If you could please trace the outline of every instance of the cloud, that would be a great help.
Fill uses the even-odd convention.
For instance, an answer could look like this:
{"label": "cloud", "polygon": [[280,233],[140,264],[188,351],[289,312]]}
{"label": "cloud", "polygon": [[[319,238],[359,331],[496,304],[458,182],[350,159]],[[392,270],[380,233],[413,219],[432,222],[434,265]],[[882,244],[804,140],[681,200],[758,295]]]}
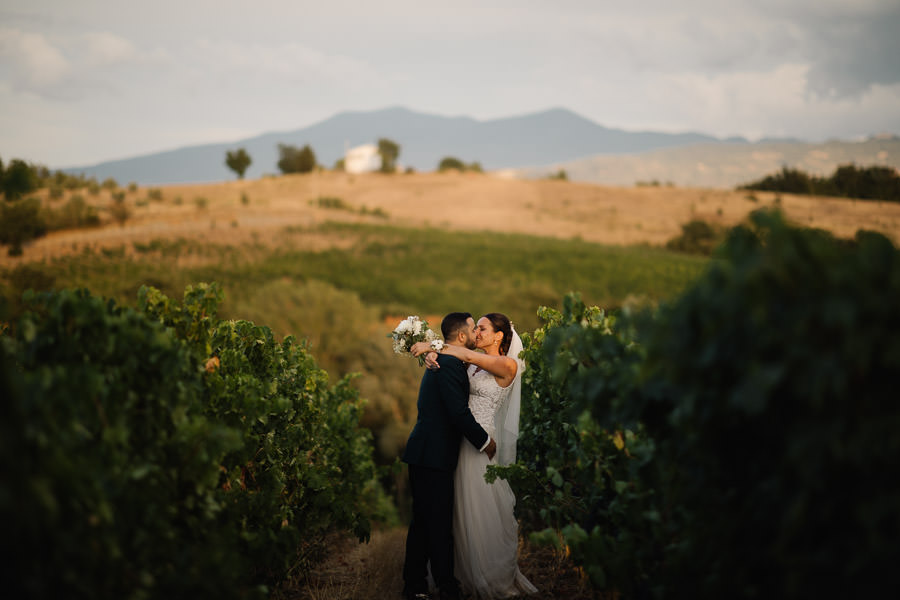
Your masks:
{"label": "cloud", "polygon": [[15,88],[35,92],[42,92],[62,82],[65,78],[70,66],[62,52],[43,35],[7,28],[0,28],[0,68],[9,78]]}
{"label": "cloud", "polygon": [[254,79],[309,82],[319,80],[345,87],[356,89],[379,81],[375,68],[362,60],[338,54],[328,53],[293,42],[269,45],[258,43],[243,44],[231,41],[201,40],[196,45],[197,66],[240,79],[248,76]]}
{"label": "cloud", "polygon": [[83,38],[85,47],[85,63],[95,67],[101,67],[130,62],[137,58],[138,54],[134,46],[129,40],[109,32],[93,32],[84,34]]}
{"label": "cloud", "polygon": [[811,41],[809,87],[810,91],[821,96],[849,97],[858,96],[875,85],[888,85],[900,82],[900,8],[880,14],[856,15],[838,18],[830,17],[817,20],[815,30],[810,32]]}

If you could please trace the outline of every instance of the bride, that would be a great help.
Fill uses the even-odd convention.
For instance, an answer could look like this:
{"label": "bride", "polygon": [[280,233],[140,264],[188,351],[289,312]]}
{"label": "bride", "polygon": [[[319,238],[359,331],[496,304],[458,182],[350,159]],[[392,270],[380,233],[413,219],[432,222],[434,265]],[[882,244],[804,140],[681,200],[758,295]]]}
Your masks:
{"label": "bride", "polygon": [[[520,571],[517,563],[518,525],[514,515],[515,497],[508,483],[500,478],[489,484],[484,480],[487,464],[509,464],[515,462],[521,391],[521,377],[525,362],[518,357],[523,347],[508,318],[501,313],[490,313],[480,318],[476,327],[476,346],[481,352],[458,346],[445,345],[441,351],[454,356],[467,363],[470,386],[469,407],[476,420],[496,442],[498,448],[496,458],[492,460],[465,441],[461,444],[458,464],[455,472],[453,528],[455,573],[463,590],[478,600],[504,598],[538,592]],[[422,342],[413,346],[410,351],[417,356],[432,351],[430,344]]]}

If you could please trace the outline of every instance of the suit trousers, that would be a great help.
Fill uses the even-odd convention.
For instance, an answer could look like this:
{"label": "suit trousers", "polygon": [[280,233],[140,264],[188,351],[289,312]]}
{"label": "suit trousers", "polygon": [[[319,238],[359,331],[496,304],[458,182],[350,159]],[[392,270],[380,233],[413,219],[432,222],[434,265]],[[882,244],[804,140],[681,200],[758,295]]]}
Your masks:
{"label": "suit trousers", "polygon": [[408,469],[412,501],[412,519],[408,531],[403,576],[405,584],[404,591],[414,593],[427,592],[427,564],[430,559],[432,576],[441,593],[458,593],[459,585],[454,575],[452,524],[453,504],[453,482],[454,472],[410,464]]}

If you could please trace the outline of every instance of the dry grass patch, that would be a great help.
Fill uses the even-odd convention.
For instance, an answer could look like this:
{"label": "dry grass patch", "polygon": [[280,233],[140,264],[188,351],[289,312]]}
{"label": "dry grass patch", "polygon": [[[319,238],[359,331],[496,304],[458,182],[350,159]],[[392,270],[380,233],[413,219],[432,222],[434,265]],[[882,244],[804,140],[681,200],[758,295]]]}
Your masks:
{"label": "dry grass patch", "polygon": [[[374,532],[369,544],[357,544],[355,540],[344,538],[335,540],[332,545],[333,551],[308,577],[292,581],[273,596],[278,600],[357,600],[401,598],[402,583],[402,568],[405,551],[406,528]],[[519,551],[519,563],[521,571],[539,590],[538,594],[526,597],[530,600],[588,600],[594,598],[612,599],[617,596],[610,594],[593,594],[581,572],[564,553],[550,547],[536,547],[527,542],[522,542]]]}
{"label": "dry grass patch", "polygon": [[[0,264],[45,259],[70,253],[73,246],[101,248],[156,238],[188,238],[224,244],[242,244],[254,234],[268,243],[285,227],[313,227],[328,220],[355,223],[386,223],[414,228],[426,226],[455,230],[518,233],[617,245],[648,244],[660,246],[679,234],[681,225],[697,218],[725,228],[737,224],[756,208],[779,206],[790,221],[800,225],[825,229],[841,237],[851,238],[859,228],[878,231],[900,243],[900,203],[894,203],[730,190],[669,187],[617,187],[562,181],[507,179],[487,174],[431,173],[395,175],[324,172],[249,180],[161,187],[159,201],[145,202],[145,191],[126,195],[130,216],[122,226],[113,223],[106,210],[112,200],[105,190],[87,202],[101,209],[101,227],[90,230],[56,232],[25,246],[23,258],[12,259],[0,255]],[[316,198],[335,198],[354,210],[330,210],[317,205]],[[198,210],[194,198],[206,198],[205,208]]]}

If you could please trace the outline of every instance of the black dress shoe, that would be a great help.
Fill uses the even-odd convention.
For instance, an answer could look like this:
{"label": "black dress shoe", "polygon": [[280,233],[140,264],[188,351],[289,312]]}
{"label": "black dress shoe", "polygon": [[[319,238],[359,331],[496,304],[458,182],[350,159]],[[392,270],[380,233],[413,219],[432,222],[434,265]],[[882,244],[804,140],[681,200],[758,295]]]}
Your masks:
{"label": "black dress shoe", "polygon": [[431,595],[427,593],[421,592],[404,592],[403,596],[405,600],[431,600]]}

